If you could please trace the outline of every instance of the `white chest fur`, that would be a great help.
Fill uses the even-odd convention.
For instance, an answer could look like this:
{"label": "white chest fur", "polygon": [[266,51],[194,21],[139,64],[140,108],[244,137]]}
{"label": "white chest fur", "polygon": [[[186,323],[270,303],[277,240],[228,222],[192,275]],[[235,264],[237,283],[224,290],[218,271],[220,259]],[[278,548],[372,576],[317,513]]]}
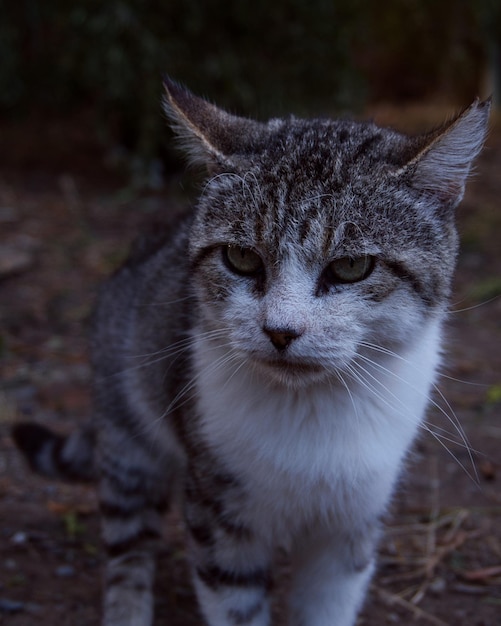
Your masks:
{"label": "white chest fur", "polygon": [[314,519],[326,517],[340,520],[343,525],[353,520],[368,519],[383,513],[404,456],[422,420],[438,360],[439,323],[431,323],[417,345],[399,357],[385,358],[378,367],[372,368],[364,383],[344,377],[349,389],[336,380],[323,382],[295,390],[271,384],[249,365],[235,366],[221,358],[212,345],[210,350],[200,338],[195,341],[195,360],[199,374],[197,379],[198,407],[206,440],[232,472],[243,478],[249,494],[247,515],[263,521],[278,534],[288,533]]}

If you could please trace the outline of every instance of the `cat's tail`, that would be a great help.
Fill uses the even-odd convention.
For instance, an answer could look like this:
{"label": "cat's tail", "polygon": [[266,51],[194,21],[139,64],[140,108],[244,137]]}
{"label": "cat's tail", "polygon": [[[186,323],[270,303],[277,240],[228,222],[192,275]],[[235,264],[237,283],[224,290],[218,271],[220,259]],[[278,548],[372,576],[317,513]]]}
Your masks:
{"label": "cat's tail", "polygon": [[24,422],[14,425],[12,431],[12,436],[17,446],[23,454],[33,471],[47,477],[73,482],[78,481],[86,482],[93,481],[96,477],[94,454],[94,443],[95,435],[94,430],[90,424],[85,426],[66,437],[55,433],[42,425],[32,422]]}

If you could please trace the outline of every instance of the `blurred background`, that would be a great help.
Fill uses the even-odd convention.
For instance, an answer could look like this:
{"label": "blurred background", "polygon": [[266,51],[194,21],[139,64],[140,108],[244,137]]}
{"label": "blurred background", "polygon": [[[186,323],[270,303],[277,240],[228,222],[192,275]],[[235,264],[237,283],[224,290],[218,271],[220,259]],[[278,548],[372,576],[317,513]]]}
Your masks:
{"label": "blurred background", "polygon": [[[475,97],[494,94],[498,105],[501,97],[501,3],[497,0],[276,0],[190,1],[99,0],[0,0],[0,122],[23,127],[42,138],[46,157],[52,138],[46,134],[52,122],[74,124],[88,133],[85,139],[102,147],[115,165],[134,157],[135,174],[150,170],[156,158],[165,158],[166,133],[160,107],[162,73],[166,73],[233,112],[261,118],[289,113],[314,115],[359,112],[376,103],[404,104],[429,101],[464,107]],[[9,155],[1,154],[0,159],[27,158],[28,146],[15,141]],[[146,183],[158,184],[158,162],[146,179]],[[71,142],[72,132],[64,137]]]}
{"label": "blurred background", "polygon": [[[99,623],[103,555],[96,498],[92,487],[57,484],[32,475],[9,437],[13,421],[34,420],[66,433],[92,414],[87,328],[98,288],[127,255],[131,240],[147,226],[185,209],[198,192],[163,118],[161,77],[165,73],[234,113],[262,119],[287,114],[368,117],[412,133],[430,129],[479,97],[495,96],[489,136],[458,212],[461,247],[447,332],[445,362],[428,417],[387,520],[377,573],[357,626],[382,626],[411,623],[417,626],[499,626],[501,607],[501,128],[501,0],[495,0],[15,0],[0,0],[0,624],[11,626],[94,626]],[[167,520],[156,593],[158,624],[200,626],[187,570],[181,524],[174,514]],[[284,626],[287,620],[279,602],[274,624]]]}

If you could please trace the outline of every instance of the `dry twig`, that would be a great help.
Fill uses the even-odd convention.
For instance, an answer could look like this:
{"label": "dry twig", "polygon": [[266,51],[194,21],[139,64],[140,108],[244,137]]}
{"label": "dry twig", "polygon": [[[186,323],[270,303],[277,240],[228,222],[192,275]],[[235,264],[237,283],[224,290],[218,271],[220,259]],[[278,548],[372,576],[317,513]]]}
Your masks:
{"label": "dry twig", "polygon": [[446,622],[428,613],[419,607],[398,595],[388,592],[381,588],[373,585],[373,590],[381,599],[383,601],[389,605],[397,605],[407,610],[413,614],[414,618],[422,619],[435,626],[450,626]]}

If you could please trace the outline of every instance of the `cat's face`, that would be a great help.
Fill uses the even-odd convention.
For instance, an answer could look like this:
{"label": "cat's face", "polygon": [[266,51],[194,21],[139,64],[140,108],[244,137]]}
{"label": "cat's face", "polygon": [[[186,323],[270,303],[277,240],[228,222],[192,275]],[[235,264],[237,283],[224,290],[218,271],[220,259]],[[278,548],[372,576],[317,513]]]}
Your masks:
{"label": "cat's face", "polygon": [[[357,142],[366,141],[369,130],[353,140],[353,149],[313,163],[319,152],[318,144],[306,138],[300,145],[296,138],[294,153],[276,148],[246,171],[216,175],[208,184],[201,199],[192,239],[196,292],[200,305],[202,331],[210,332],[219,345],[224,345],[236,363],[251,362],[257,371],[276,383],[296,387],[349,372],[357,356],[367,352],[379,359],[378,349],[400,352],[417,338],[422,325],[443,308],[448,295],[456,251],[456,235],[450,222],[438,219],[424,205],[419,195],[393,181],[384,164],[353,163],[351,156]],[[315,175],[300,170],[301,162],[315,168]],[[331,135],[339,134],[338,126],[331,127]],[[341,177],[351,177],[347,184],[340,184]]]}
{"label": "cat's face", "polygon": [[214,174],[205,186],[195,215],[189,249],[193,290],[197,303],[197,331],[218,347],[218,358],[238,366],[249,363],[269,380],[296,387],[326,378],[342,377],[366,349],[374,360],[390,353],[399,355],[421,339],[423,326],[434,317],[441,317],[449,295],[457,248],[453,211],[461,199],[471,163],[482,147],[487,125],[489,102],[476,102],[440,129],[414,138],[369,124],[316,119],[271,120],[266,124],[230,115],[167,79],[166,111],[185,143],[188,154]]}

